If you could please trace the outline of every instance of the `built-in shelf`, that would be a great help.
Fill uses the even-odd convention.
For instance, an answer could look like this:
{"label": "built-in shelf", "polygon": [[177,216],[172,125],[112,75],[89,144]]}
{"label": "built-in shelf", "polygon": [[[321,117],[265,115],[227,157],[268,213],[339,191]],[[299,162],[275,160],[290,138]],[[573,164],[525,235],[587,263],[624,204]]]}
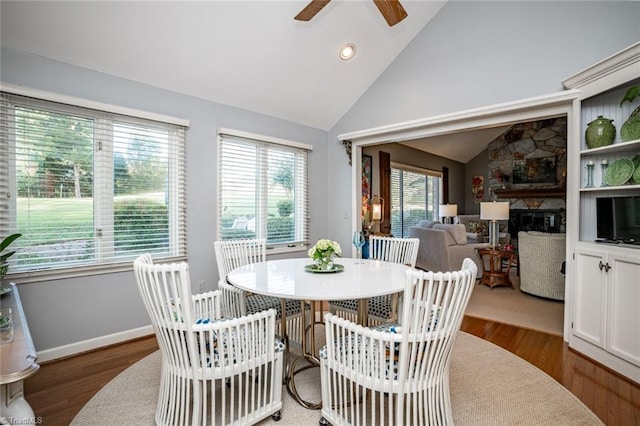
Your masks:
{"label": "built-in shelf", "polygon": [[579,153],[584,156],[596,155],[606,153],[623,152],[632,151],[636,148],[640,153],[640,139],[636,140],[625,142],[616,143],[611,145],[595,148],[584,150]]}
{"label": "built-in shelf", "polygon": [[600,191],[615,190],[629,190],[640,189],[640,184],[633,184],[631,185],[609,186],[600,187],[584,188],[580,188],[581,193],[582,192]]}
{"label": "built-in shelf", "polygon": [[493,189],[494,193],[500,198],[566,198],[566,188],[562,187],[553,187],[551,188],[533,188],[511,189]]}

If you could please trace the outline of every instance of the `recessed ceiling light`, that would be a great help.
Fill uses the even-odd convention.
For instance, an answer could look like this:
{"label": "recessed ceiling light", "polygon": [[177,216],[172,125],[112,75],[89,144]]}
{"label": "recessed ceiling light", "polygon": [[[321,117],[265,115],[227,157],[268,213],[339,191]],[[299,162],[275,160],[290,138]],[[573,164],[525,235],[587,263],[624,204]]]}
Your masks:
{"label": "recessed ceiling light", "polygon": [[349,43],[345,45],[340,49],[339,55],[342,60],[348,60],[352,58],[355,54],[356,52],[356,48],[354,44]]}

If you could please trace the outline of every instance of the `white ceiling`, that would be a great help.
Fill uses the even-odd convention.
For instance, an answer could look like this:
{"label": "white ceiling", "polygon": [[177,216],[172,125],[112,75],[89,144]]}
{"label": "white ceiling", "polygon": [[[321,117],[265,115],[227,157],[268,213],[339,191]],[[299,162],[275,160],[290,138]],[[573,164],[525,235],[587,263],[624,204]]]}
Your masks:
{"label": "white ceiling", "polygon": [[400,142],[400,144],[447,158],[461,162],[465,164],[483,151],[491,141],[495,139],[509,129],[512,126],[497,127],[465,131],[419,139],[404,142]]}
{"label": "white ceiling", "polygon": [[[1,43],[5,46],[173,91],[248,110],[324,130],[330,130],[335,124],[441,8],[446,1],[401,1],[408,14],[407,18],[393,27],[388,26],[372,0],[332,1],[309,22],[294,21],[294,16],[306,5],[307,1],[153,1],[130,2],[118,1],[3,1],[1,5]],[[357,52],[352,61],[343,61],[337,56],[340,46],[348,42],[356,44]]]}

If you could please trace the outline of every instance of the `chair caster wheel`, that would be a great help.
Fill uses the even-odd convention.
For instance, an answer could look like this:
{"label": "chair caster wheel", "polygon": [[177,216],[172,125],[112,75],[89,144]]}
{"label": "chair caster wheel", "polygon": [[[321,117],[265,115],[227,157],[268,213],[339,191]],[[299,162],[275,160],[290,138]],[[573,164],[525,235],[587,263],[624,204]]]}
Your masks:
{"label": "chair caster wheel", "polygon": [[323,417],[321,417],[321,419],[319,421],[319,425],[322,426],[329,426],[329,422]]}
{"label": "chair caster wheel", "polygon": [[282,416],[280,411],[278,411],[270,416],[276,422],[281,420]]}

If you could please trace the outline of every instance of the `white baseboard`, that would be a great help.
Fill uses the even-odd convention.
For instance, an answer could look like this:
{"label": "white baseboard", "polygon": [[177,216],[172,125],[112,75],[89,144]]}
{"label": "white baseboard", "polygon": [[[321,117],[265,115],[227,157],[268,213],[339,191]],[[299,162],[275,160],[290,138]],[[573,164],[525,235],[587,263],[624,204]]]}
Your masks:
{"label": "white baseboard", "polygon": [[154,333],[152,325],[142,327],[99,337],[37,352],[38,354],[38,362],[44,362],[77,354],[102,347],[153,334]]}

